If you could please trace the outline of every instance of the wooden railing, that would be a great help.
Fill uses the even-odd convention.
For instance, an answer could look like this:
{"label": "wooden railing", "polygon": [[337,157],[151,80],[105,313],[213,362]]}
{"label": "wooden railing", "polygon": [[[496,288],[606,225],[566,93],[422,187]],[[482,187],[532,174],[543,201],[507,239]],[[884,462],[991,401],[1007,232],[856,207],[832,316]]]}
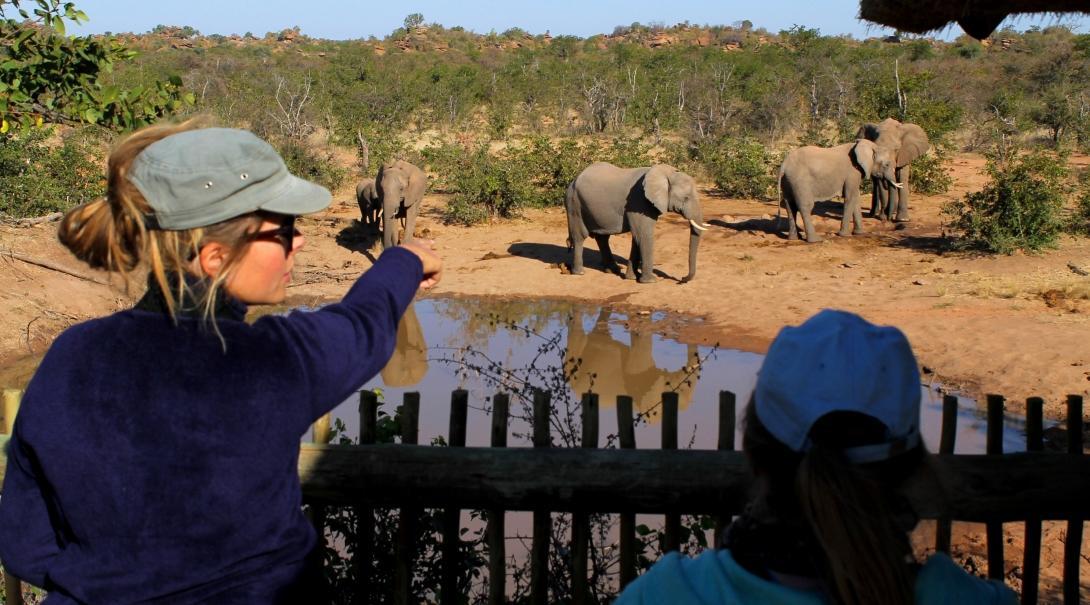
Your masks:
{"label": "wooden railing", "polygon": [[[448,447],[417,446],[420,396],[407,392],[401,408],[401,444],[376,444],[378,403],[373,392],[360,393],[360,445],[302,444],[298,468],[313,522],[322,529],[324,506],[350,506],[369,524],[376,508],[400,508],[394,592],[396,602],[409,603],[415,530],[412,524],[422,509],[443,509],[441,600],[454,603],[465,597],[456,593],[460,510],[485,510],[490,603],[505,603],[504,511],[533,511],[533,532],[530,554],[532,603],[547,603],[552,511],[572,513],[572,601],[589,603],[588,577],[589,513],[619,513],[620,582],[622,587],[637,576],[635,512],[665,514],[663,546],[669,551],[680,545],[680,514],[717,514],[717,529],[744,505],[751,479],[743,454],[734,450],[736,403],[732,392],[720,392],[718,450],[677,450],[677,394],[664,393],[661,412],[662,450],[636,449],[631,397],[617,397],[618,449],[598,449],[598,396],[588,393],[582,400],[582,448],[551,447],[549,396],[539,392],[533,403],[533,448],[507,448],[509,398],[501,393],[492,398],[491,447],[465,447],[468,399],[465,390],[452,393]],[[1064,521],[1068,525],[1064,549],[1063,602],[1079,603],[1082,528],[1090,508],[1090,456],[1083,454],[1081,396],[1067,398],[1067,452],[1043,452],[1043,400],[1031,397],[1026,403],[1026,453],[1002,453],[1003,397],[987,397],[986,455],[954,455],[958,399],[945,396],[939,452],[934,456],[933,473],[906,486],[903,492],[923,519],[937,519],[936,550],[950,552],[952,521],[985,522],[988,577],[1004,579],[1003,523],[1025,523],[1022,603],[1038,602],[1042,521]],[[367,602],[374,531],[364,524],[352,543],[363,602]],[[328,420],[315,424],[315,441],[328,441]],[[5,411],[6,423],[15,414]]]}

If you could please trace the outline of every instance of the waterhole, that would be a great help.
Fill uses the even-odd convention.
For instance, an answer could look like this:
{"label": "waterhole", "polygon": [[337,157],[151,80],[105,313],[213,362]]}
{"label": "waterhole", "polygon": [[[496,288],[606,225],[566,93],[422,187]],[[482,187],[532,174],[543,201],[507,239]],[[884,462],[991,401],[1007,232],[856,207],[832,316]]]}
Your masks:
{"label": "waterhole", "polygon": [[[697,449],[715,449],[718,439],[719,391],[726,390],[737,394],[737,444],[741,444],[741,416],[752,392],[763,356],[742,351],[687,344],[664,335],[680,322],[700,320],[639,311],[627,311],[556,300],[498,300],[479,298],[440,298],[417,300],[399,325],[397,348],[388,366],[360,389],[379,389],[384,404],[381,409],[391,415],[407,391],[421,393],[419,442],[423,444],[447,435],[451,390],[462,388],[470,393],[467,446],[488,446],[490,439],[490,397],[498,391],[512,392],[511,447],[530,446],[528,385],[550,391],[555,409],[552,431],[555,444],[577,445],[578,400],[585,391],[598,392],[600,404],[600,446],[609,446],[617,436],[616,395],[632,396],[637,417],[636,438],[638,448],[657,448],[661,445],[660,407],[663,391],[677,391],[679,402],[679,444]],[[959,397],[956,453],[984,453],[986,420],[974,400]],[[937,451],[941,432],[942,385],[921,384],[921,428],[928,450]],[[1024,451],[1024,418],[1008,415],[1004,421],[1004,452]],[[358,397],[352,396],[334,411],[349,438],[358,436]]]}

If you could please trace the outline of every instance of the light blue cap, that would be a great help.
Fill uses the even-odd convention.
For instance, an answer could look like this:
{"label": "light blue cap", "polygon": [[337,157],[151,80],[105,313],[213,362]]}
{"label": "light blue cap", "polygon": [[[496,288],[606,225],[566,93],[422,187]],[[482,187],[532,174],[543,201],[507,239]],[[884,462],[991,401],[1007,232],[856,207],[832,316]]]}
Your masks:
{"label": "light blue cap", "polygon": [[825,414],[836,411],[858,412],[870,416],[884,424],[888,428],[887,442],[844,449],[845,456],[854,463],[877,462],[920,444],[919,417],[921,390],[918,366],[905,335],[898,328],[873,325],[857,315],[838,310],[823,310],[799,326],[783,328],[773,342],[759,372],[754,397],[755,411],[760,421],[775,438],[797,452],[807,451],[811,444],[809,433],[814,423]]}
{"label": "light blue cap", "polygon": [[153,211],[153,226],[171,231],[207,226],[259,210],[290,215],[298,215],[319,211],[328,206],[332,198],[328,189],[290,174],[283,160],[270,144],[246,130],[223,128],[205,128],[173,134],[147,146],[134,160],[127,177],[144,196]]}

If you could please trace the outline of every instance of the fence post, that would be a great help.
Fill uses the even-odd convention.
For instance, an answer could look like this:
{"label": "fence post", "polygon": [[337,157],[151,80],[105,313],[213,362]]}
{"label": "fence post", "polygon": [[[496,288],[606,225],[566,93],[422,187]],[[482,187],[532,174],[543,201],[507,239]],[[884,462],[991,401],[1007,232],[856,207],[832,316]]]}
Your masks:
{"label": "fence post", "polygon": [[[735,447],[736,417],[736,396],[733,392],[722,390],[719,394],[719,429],[717,449],[721,451],[733,451]],[[715,519],[714,531],[712,543],[713,547],[717,546],[729,519],[723,514],[716,514]]]}
{"label": "fence post", "polygon": [[[363,506],[356,506],[357,525],[355,539],[356,540],[353,561],[356,571],[357,584],[356,588],[360,603],[372,603],[372,585],[371,581],[375,530],[374,509]],[[359,399],[360,430],[359,441],[360,445],[371,445],[377,441],[377,413],[379,405],[377,395],[373,390],[362,390]]]}
{"label": "fence post", "polygon": [[[987,404],[986,455],[1003,455],[1003,429],[1004,399],[1001,395],[989,394],[986,397]],[[988,578],[1002,581],[1004,577],[1004,559],[1003,526],[1002,522],[990,521],[986,523],[986,535],[988,566]]]}
{"label": "fence post", "polygon": [[[1063,588],[1065,604],[1073,605],[1080,602],[1080,573],[1081,551],[1084,517],[1078,516],[1068,520],[1064,552]],[[1069,395],[1067,399],[1067,420],[1068,454],[1075,456],[1083,456],[1083,397],[1079,395]]]}
{"label": "fence post", "polygon": [[[458,589],[458,578],[460,567],[460,509],[446,509],[443,513],[441,602],[445,604],[465,602],[466,598]],[[462,388],[452,391],[448,443],[450,447],[465,447],[468,403],[468,392]]]}
{"label": "fence post", "polygon": [[[620,566],[620,587],[622,591],[626,585],[637,577],[636,561],[635,536],[635,514],[631,512],[622,512],[620,516],[619,538],[620,554],[619,562]],[[617,395],[617,410],[619,441],[620,449],[636,449],[635,439],[633,408],[633,398],[626,395]]]}
{"label": "fence post", "polygon": [[[319,544],[324,544],[325,540],[324,526],[326,514],[326,506],[319,502],[309,501],[306,514],[318,537]],[[331,438],[331,413],[327,413],[315,421],[312,425],[312,442],[318,444],[328,444]],[[323,566],[322,555],[323,548],[318,547],[312,556],[317,558],[316,565]],[[321,583],[321,593],[325,594],[328,587],[324,577],[317,581]]]}
{"label": "fence post", "polygon": [[[954,395],[947,395],[943,397],[941,434],[939,450],[940,454],[954,454],[957,431],[958,411],[958,398]],[[952,532],[952,521],[948,515],[944,515],[936,521],[936,551],[948,554],[951,550]]]}
{"label": "fence post", "polygon": [[[531,551],[531,604],[536,605],[545,605],[548,601],[548,559],[552,527],[550,511],[537,509],[533,511],[533,533]],[[551,418],[550,393],[535,389],[533,405],[534,418],[533,429],[533,447],[551,447],[550,424]]]}
{"label": "fence post", "polygon": [[[572,600],[575,605],[580,605],[591,601],[588,583],[588,572],[589,550],[591,537],[589,512],[573,512],[572,520]],[[581,403],[582,438],[581,443],[582,448],[592,449],[598,446],[599,402],[597,394],[588,392],[583,395]]]}
{"label": "fence post", "polygon": [[[661,450],[676,450],[678,446],[678,404],[679,398],[677,392],[665,392],[662,396],[662,439]],[[679,550],[680,546],[680,521],[681,515],[677,513],[667,513],[665,519],[663,553]]]}
{"label": "fence post", "polygon": [[[1029,513],[1025,522],[1025,536],[1024,541],[1023,566],[1022,603],[1028,605],[1037,603],[1040,565],[1042,523],[1040,519]],[[1043,399],[1039,397],[1029,397],[1026,402],[1026,452],[1039,452],[1043,450]]]}
{"label": "fence post", "polygon": [[[5,434],[12,434],[15,419],[21,400],[23,392],[17,389],[3,389],[3,425],[0,426]],[[22,588],[22,581],[4,570],[3,577],[6,598],[9,605],[23,605]]]}
{"label": "fence post", "polygon": [[[412,562],[414,557],[417,528],[417,519],[421,511],[415,507],[403,507],[400,511],[396,549],[394,602],[399,605],[408,605],[410,600],[412,577]],[[401,409],[401,444],[406,445],[416,445],[418,441],[418,426],[420,399],[420,392],[405,392]]]}
{"label": "fence post", "polygon": [[[506,602],[505,595],[506,582],[505,511],[501,509],[490,509],[487,513],[487,524],[486,528],[489,557],[489,588],[488,599],[489,605],[501,605]],[[509,408],[509,398],[507,394],[499,393],[493,397],[491,447],[503,448],[507,447],[507,435]]]}

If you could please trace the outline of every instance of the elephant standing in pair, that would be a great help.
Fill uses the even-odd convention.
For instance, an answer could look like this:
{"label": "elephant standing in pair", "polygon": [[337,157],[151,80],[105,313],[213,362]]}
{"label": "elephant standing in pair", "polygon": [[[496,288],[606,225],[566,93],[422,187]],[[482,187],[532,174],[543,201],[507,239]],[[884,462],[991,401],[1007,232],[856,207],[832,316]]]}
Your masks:
{"label": "elephant standing in pair", "polygon": [[695,184],[691,176],[665,164],[636,168],[621,168],[606,162],[595,162],[582,171],[567,188],[565,201],[569,235],[569,244],[572,251],[571,274],[583,274],[583,248],[585,239],[590,235],[597,241],[606,269],[619,274],[621,270],[614,259],[608,243],[610,235],[632,232],[632,247],[625,279],[637,279],[641,283],[654,282],[654,228],[659,216],[668,211],[676,212],[688,220],[690,227],[688,274],[680,281],[687,282],[695,276],[698,245],[703,231],[709,227],[702,222],[702,212]]}
{"label": "elephant standing in pair", "polygon": [[376,180],[372,178],[365,178],[356,186],[356,197],[361,213],[361,223],[366,226],[378,225],[382,215],[382,206],[377,187]]}
{"label": "elephant standing in pair", "polygon": [[[427,176],[423,170],[412,164],[401,160],[385,162],[379,170],[375,181],[380,202],[384,250],[400,243],[412,241],[415,223],[427,185]],[[403,237],[398,241],[397,219],[401,219],[404,232]]]}
{"label": "elephant standing in pair", "polygon": [[829,148],[806,146],[789,151],[780,169],[778,180],[780,206],[787,205],[789,223],[788,240],[798,239],[796,215],[801,212],[807,243],[822,241],[815,231],[811,214],[816,202],[842,196],[845,204],[839,236],[862,233],[863,229],[860,205],[860,186],[865,178],[876,178],[890,183],[894,187],[900,187],[894,176],[894,152],[865,139]]}
{"label": "elephant standing in pair", "polygon": [[[867,123],[861,127],[856,136],[875,142],[878,146],[892,150],[895,156],[895,181],[885,181],[875,177],[873,184],[871,215],[883,221],[892,220],[899,222],[909,222],[910,163],[928,151],[929,141],[926,133],[920,126],[910,123],[902,123],[892,118],[888,118],[877,124]],[[892,187],[891,182],[901,183],[902,187]]]}

